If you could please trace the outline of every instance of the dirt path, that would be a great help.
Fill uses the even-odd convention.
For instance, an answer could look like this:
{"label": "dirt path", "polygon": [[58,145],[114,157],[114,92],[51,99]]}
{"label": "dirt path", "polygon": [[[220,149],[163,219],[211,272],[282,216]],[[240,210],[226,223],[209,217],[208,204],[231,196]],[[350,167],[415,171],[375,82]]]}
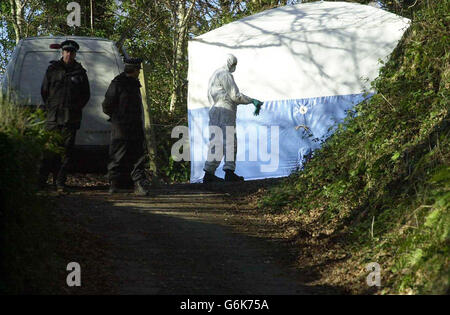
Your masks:
{"label": "dirt path", "polygon": [[116,294],[285,294],[289,295],[334,293],[332,289],[307,286],[301,283],[302,276],[295,267],[295,255],[290,254],[289,244],[280,240],[261,237],[256,224],[248,224],[245,214],[246,208],[237,199],[234,203],[228,194],[205,190],[202,185],[172,185],[153,190],[149,197],[137,197],[128,192],[110,196],[104,190],[96,189],[69,194],[58,198],[57,205],[69,218],[100,238],[109,245],[107,249],[104,268],[115,277],[111,279]]}

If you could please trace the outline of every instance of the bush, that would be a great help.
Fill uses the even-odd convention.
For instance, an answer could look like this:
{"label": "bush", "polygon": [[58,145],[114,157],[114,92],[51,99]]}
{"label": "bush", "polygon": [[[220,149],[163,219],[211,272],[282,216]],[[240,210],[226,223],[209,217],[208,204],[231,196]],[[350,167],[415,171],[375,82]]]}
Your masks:
{"label": "bush", "polygon": [[[355,292],[365,292],[364,279],[361,273],[348,271],[375,257],[388,272],[383,292],[408,293],[446,293],[449,287],[449,189],[450,185],[449,170],[450,149],[449,136],[450,63],[448,47],[448,15],[450,11],[450,1],[419,1],[416,6],[421,9],[415,13],[410,27],[372,85],[377,92],[371,99],[356,106],[357,115],[349,117],[346,121],[305,166],[303,170],[272,191],[260,204],[261,208],[272,210],[296,210],[304,223],[300,229],[310,231],[312,235],[328,235],[330,239],[339,235],[344,235],[342,251],[351,253],[352,258],[348,262],[347,279],[349,287],[356,284]],[[279,191],[287,192],[296,199],[277,198]],[[312,222],[309,216],[320,217]],[[336,274],[343,273],[337,269]]]}
{"label": "bush", "polygon": [[24,293],[45,292],[48,266],[46,262],[53,254],[51,247],[55,237],[48,202],[44,199],[37,196],[37,176],[39,161],[44,149],[51,149],[55,147],[56,136],[45,131],[43,127],[43,113],[39,110],[32,113],[28,110],[2,102],[0,106],[0,158],[2,162],[0,166],[0,247],[1,251],[0,280],[0,293]]}

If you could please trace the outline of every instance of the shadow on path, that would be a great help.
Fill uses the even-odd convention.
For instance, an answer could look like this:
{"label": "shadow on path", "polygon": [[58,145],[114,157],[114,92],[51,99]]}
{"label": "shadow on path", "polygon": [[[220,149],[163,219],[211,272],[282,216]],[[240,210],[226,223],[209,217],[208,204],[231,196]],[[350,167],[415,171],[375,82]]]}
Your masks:
{"label": "shadow on path", "polygon": [[[275,294],[291,295],[300,294],[334,294],[340,292],[339,288],[310,286],[302,284],[302,273],[295,267],[296,257],[290,253],[289,245],[286,241],[261,238],[239,232],[233,227],[240,224],[235,218],[236,210],[223,193],[208,191],[197,185],[176,185],[161,187],[152,191],[150,197],[137,197],[128,192],[110,196],[103,190],[91,188],[59,198],[58,206],[71,218],[112,245],[109,260],[112,266],[104,266],[112,269],[118,279],[117,294],[205,294],[209,295],[234,294],[270,295]],[[231,219],[230,209],[234,209],[233,221]]]}

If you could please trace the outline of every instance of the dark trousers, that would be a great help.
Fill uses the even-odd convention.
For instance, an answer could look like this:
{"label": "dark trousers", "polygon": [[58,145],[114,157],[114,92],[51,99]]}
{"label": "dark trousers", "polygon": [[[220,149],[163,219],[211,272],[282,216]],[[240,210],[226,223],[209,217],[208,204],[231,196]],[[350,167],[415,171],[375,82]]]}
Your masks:
{"label": "dark trousers", "polygon": [[52,131],[56,131],[61,137],[59,144],[62,150],[62,154],[48,151],[45,152],[40,166],[39,175],[40,183],[44,184],[47,180],[49,174],[52,173],[57,185],[64,185],[66,181],[68,169],[72,165],[73,159],[74,147],[77,129],[69,127],[57,125],[48,125],[46,130]]}
{"label": "dark trousers", "polygon": [[146,178],[145,172],[145,168],[148,158],[143,130],[139,130],[122,126],[116,126],[112,125],[112,137],[109,152],[108,177],[110,181],[120,181],[124,174],[130,174],[131,178],[134,182],[142,180]]}

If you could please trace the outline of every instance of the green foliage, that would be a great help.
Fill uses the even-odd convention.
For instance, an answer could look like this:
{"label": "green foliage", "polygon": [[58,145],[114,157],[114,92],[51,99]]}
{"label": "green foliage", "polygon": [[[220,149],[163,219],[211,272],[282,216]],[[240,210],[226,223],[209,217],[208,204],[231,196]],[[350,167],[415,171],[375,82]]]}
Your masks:
{"label": "green foliage", "polygon": [[[51,245],[55,236],[51,234],[52,219],[47,208],[48,204],[36,196],[37,176],[39,161],[42,153],[48,143],[50,149],[56,145],[52,142],[58,138],[42,129],[42,112],[38,111],[31,114],[27,110],[3,102],[0,106],[0,159],[2,163],[0,167],[0,198],[1,202],[0,211],[0,248],[1,252],[0,273],[0,292],[5,293],[45,292],[46,281],[51,278],[47,277],[45,262],[52,257]],[[44,286],[39,288],[34,286],[36,283]]]}
{"label": "green foliage", "polygon": [[186,162],[175,162],[171,156],[169,156],[169,161],[168,165],[164,165],[161,170],[163,175],[163,178],[165,178],[167,182],[174,183],[181,182],[185,182],[189,181],[190,169],[190,163]]}
{"label": "green foliage", "polygon": [[[372,83],[377,95],[355,107],[355,111],[323,146],[306,165],[303,171],[293,175],[261,200],[260,207],[272,211],[286,211],[295,209],[306,218],[310,215],[320,216],[321,227],[304,226],[303,229],[320,229],[331,231],[335,234],[346,232],[352,253],[364,252],[373,257],[385,254],[378,262],[390,267],[388,281],[383,286],[393,288],[393,292],[445,293],[449,287],[449,162],[449,95],[450,79],[448,43],[448,13],[450,9],[450,1],[418,1],[411,26],[380,72],[380,76]],[[373,238],[368,234],[374,217],[376,227]]]}

